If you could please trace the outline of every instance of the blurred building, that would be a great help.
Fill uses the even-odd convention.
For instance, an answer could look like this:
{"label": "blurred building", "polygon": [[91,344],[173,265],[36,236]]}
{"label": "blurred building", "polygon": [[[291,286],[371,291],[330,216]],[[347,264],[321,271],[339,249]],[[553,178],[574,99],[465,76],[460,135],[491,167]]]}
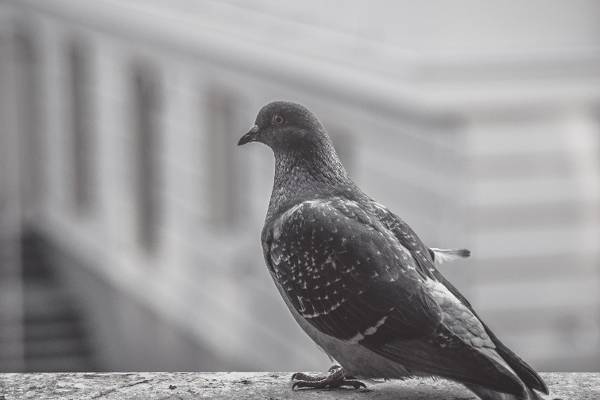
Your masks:
{"label": "blurred building", "polygon": [[329,362],[292,321],[263,264],[259,238],[272,182],[273,159],[265,147],[236,148],[236,140],[248,129],[261,105],[276,98],[302,101],[322,117],[352,175],[365,190],[407,220],[431,247],[469,247],[474,256],[467,261],[443,267],[443,272],[465,293],[488,323],[509,346],[541,370],[600,370],[600,3],[592,1],[416,2],[318,1],[300,2],[254,1],[3,0],[0,9],[0,370],[102,369],[115,370],[267,370],[324,369]]}

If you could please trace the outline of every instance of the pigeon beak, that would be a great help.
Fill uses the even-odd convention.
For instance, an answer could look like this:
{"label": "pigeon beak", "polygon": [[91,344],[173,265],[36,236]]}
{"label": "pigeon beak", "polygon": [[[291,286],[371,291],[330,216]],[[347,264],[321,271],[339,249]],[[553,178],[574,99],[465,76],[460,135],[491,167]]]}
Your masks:
{"label": "pigeon beak", "polygon": [[259,132],[259,128],[258,125],[254,125],[244,136],[242,136],[238,142],[238,145],[243,145],[247,143],[252,142],[257,140],[257,136]]}

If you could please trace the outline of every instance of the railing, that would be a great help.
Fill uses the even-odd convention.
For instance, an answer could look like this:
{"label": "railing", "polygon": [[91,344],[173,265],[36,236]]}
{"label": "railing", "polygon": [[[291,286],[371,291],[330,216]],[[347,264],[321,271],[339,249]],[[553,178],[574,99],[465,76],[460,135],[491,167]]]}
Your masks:
{"label": "railing", "polygon": [[[323,400],[344,399],[367,400],[371,399],[386,400],[420,400],[477,399],[474,395],[461,385],[447,381],[415,378],[401,381],[367,381],[367,389],[355,390],[342,389],[332,390],[300,390],[292,391],[289,372],[266,372],[164,373],[103,373],[19,374],[0,374],[0,400],[40,399],[51,400],[74,398],[83,400],[94,399],[143,399],[147,400],[204,399],[316,399]],[[543,377],[547,383],[551,392],[549,399],[593,400],[600,396],[600,373],[542,373]]]}

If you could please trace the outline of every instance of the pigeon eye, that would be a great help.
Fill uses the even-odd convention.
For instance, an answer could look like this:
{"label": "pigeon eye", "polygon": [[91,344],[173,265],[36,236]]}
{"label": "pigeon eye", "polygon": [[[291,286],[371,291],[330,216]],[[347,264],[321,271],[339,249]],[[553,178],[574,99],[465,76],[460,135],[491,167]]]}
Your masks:
{"label": "pigeon eye", "polygon": [[272,118],[272,123],[275,125],[281,125],[285,123],[285,119],[279,114],[274,114]]}

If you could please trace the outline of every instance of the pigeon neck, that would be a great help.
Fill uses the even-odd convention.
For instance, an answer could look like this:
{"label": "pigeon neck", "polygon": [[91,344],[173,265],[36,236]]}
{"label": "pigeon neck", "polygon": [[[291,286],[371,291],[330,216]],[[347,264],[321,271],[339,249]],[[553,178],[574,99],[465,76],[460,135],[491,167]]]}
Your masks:
{"label": "pigeon neck", "polygon": [[323,150],[309,152],[290,151],[280,152],[275,152],[275,170],[273,190],[271,196],[267,218],[277,214],[281,209],[306,199],[318,197],[333,193],[352,184],[352,183],[331,144],[327,144]]}

